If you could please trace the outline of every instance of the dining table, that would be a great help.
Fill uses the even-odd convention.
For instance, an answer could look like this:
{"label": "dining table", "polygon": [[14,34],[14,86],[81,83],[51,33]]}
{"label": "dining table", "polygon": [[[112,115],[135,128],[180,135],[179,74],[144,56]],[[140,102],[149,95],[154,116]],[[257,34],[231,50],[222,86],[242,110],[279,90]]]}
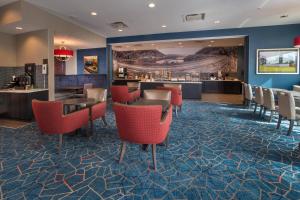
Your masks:
{"label": "dining table", "polygon": [[71,112],[71,107],[75,107],[75,110],[78,110],[84,108],[88,108],[89,110],[89,120],[90,130],[87,135],[89,136],[93,135],[93,126],[92,111],[92,107],[96,104],[101,102],[91,98],[69,98],[71,99],[66,99],[62,101],[62,102],[64,106],[64,114],[67,114]]}

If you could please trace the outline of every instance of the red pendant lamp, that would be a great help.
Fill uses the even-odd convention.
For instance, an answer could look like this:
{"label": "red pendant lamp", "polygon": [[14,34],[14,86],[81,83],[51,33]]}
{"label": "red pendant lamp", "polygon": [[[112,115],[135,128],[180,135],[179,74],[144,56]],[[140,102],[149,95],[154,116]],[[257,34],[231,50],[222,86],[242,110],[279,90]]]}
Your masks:
{"label": "red pendant lamp", "polygon": [[294,47],[296,48],[300,48],[300,36],[297,36],[294,40]]}
{"label": "red pendant lamp", "polygon": [[59,49],[55,49],[54,51],[54,55],[56,59],[63,62],[68,61],[72,56],[73,58],[73,50],[68,50],[65,46],[61,46]]}

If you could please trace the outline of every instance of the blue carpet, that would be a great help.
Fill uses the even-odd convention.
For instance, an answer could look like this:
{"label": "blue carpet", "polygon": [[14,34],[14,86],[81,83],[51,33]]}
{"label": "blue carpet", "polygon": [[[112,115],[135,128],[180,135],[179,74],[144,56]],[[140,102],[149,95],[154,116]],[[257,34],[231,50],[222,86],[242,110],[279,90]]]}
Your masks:
{"label": "blue carpet", "polygon": [[0,199],[101,199],[244,199],[300,199],[300,155],[297,147],[299,142],[300,128],[296,126],[292,136],[286,136],[287,128],[286,122],[279,131],[275,129],[276,119],[271,124],[261,119],[250,111],[241,107],[217,104],[201,103],[197,101],[185,101],[183,109],[178,118],[174,117],[170,133],[170,140],[169,147],[158,146],[158,169],[155,173],[152,169],[151,152],[142,152],[139,146],[134,144],[128,145],[123,164],[118,164],[120,143],[115,125],[113,112],[108,111],[108,119],[109,127],[104,128],[101,121],[97,121],[94,134],[90,139],[82,135],[64,136],[64,144],[62,154],[58,156],[56,148],[58,137],[40,135],[35,123],[18,130],[0,128]]}

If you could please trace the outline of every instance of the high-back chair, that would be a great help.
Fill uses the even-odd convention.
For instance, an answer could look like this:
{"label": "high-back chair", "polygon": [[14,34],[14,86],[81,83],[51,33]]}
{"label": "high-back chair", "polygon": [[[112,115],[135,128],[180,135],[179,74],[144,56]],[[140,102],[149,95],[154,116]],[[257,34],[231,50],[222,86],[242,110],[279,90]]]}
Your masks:
{"label": "high-back chair", "polygon": [[134,90],[132,91],[135,99],[141,98],[140,97],[141,93],[140,86],[140,82],[127,82],[127,86],[129,90]]}
{"label": "high-back chair", "polygon": [[142,144],[152,144],[152,156],[153,160],[154,170],[156,170],[156,144],[159,144],[165,141],[167,137],[172,119],[172,106],[168,109],[166,117],[162,118],[162,106],[157,105],[145,106],[136,106],[120,104],[117,103],[113,105],[113,109],[115,113],[117,129],[118,129],[119,136],[122,142],[122,146],[120,154],[120,158],[119,162],[122,162],[125,153],[126,147],[127,142],[131,143]]}
{"label": "high-back chair", "polygon": [[266,111],[270,111],[271,113],[270,112],[270,117],[269,121],[271,122],[272,120],[272,118],[274,114],[275,111],[276,113],[276,106],[273,92],[272,90],[267,88],[263,88],[263,105],[264,109],[263,116],[265,116],[266,112]]}
{"label": "high-back chair", "polygon": [[254,102],[255,104],[254,113],[256,113],[257,107],[260,106],[260,110],[259,115],[261,116],[263,109],[263,92],[262,87],[258,86],[259,87],[255,87],[255,95]]}
{"label": "high-back chair", "polygon": [[277,127],[279,130],[282,119],[286,119],[290,121],[289,129],[288,130],[287,135],[290,135],[293,129],[294,123],[295,121],[299,121],[300,120],[300,116],[296,113],[295,101],[293,95],[289,92],[279,92],[278,97],[278,103],[279,117]]}
{"label": "high-back chair", "polygon": [[92,107],[92,116],[91,114],[92,120],[97,120],[95,119],[101,118],[105,126],[107,126],[107,122],[105,117],[107,104],[107,89],[99,88],[90,88],[92,89],[87,89],[87,98],[95,99],[95,100],[100,102],[96,104]]}
{"label": "high-back chair", "polygon": [[63,140],[63,134],[69,133],[74,131],[84,126],[88,125],[89,115],[89,109],[84,109],[65,115],[63,113],[63,106],[62,102],[58,101],[44,101],[32,100],[32,107],[36,122],[40,130],[44,134],[55,135],[59,135],[59,146],[58,148],[60,153]]}
{"label": "high-back chair", "polygon": [[127,103],[133,102],[135,100],[135,96],[133,92],[129,92],[128,87],[129,86],[123,85],[115,85],[111,86],[111,92],[112,100],[113,102],[124,103],[126,104]]}
{"label": "high-back chair", "polygon": [[[181,112],[182,108],[182,92],[180,88],[182,87],[178,87],[174,84],[176,86],[172,87],[165,87],[167,86],[162,87],[158,87],[159,90],[162,90],[171,91],[171,104],[175,107],[175,111],[177,117],[178,115],[178,107],[179,107]],[[164,85],[168,85],[167,84],[164,84]],[[170,85],[172,84],[168,84],[169,85]]]}
{"label": "high-back chair", "polygon": [[251,104],[253,100],[253,95],[252,86],[249,84],[244,85],[246,86],[245,91],[246,104],[247,104],[249,108],[251,108]]}
{"label": "high-back chair", "polygon": [[76,94],[73,96],[80,98],[86,98],[87,96],[87,89],[93,88],[93,84],[91,83],[87,83],[83,85],[83,93],[81,94]]}
{"label": "high-back chair", "polygon": [[165,100],[171,102],[171,91],[167,90],[160,90],[154,89],[152,90],[144,90],[144,99],[153,100]]}

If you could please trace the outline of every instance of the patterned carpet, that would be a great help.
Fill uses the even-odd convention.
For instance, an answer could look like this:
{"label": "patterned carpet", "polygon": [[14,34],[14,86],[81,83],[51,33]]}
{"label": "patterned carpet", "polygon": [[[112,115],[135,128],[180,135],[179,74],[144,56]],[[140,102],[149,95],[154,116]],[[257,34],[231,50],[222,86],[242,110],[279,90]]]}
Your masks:
{"label": "patterned carpet", "polygon": [[108,113],[109,127],[103,128],[101,121],[97,122],[95,134],[90,138],[79,135],[65,136],[63,150],[60,156],[56,153],[57,137],[46,136],[40,135],[35,123],[18,130],[0,128],[0,199],[137,199],[265,199],[300,199],[300,155],[297,147],[300,140],[297,136],[300,132],[300,128],[296,126],[292,136],[286,136],[287,126],[285,122],[280,130],[275,130],[275,122],[267,123],[249,110],[234,106],[201,103],[197,101],[185,101],[183,109],[178,118],[174,118],[171,129],[169,147],[158,146],[158,169],[155,173],[152,169],[151,152],[143,152],[138,145],[129,145],[122,164],[117,163],[120,145],[112,111]]}

